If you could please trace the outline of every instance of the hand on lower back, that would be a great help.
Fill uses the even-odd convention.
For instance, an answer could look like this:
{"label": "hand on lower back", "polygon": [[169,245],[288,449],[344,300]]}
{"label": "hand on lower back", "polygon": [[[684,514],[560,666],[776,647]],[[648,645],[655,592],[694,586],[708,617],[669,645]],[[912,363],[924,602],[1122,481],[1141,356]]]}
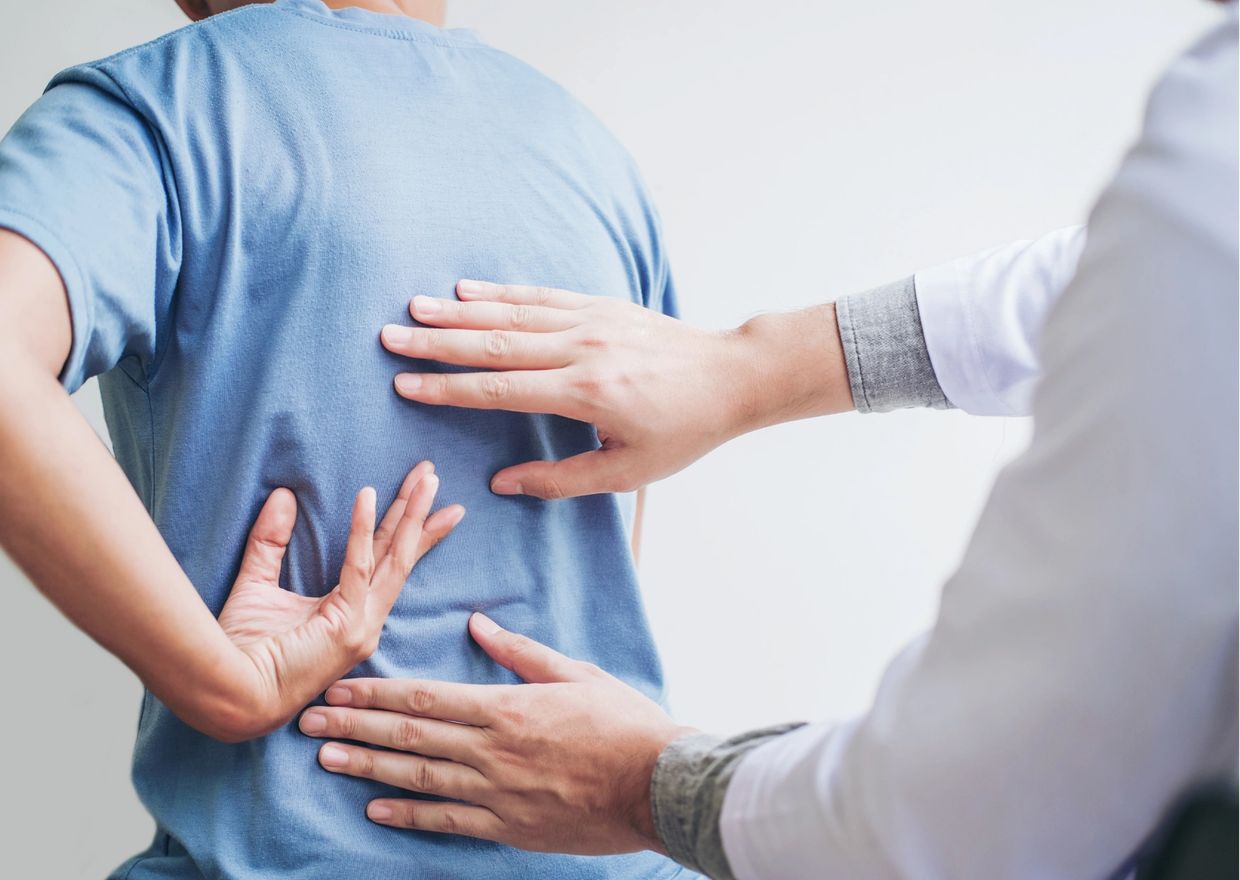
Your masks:
{"label": "hand on lower back", "polygon": [[415,564],[460,521],[464,510],[456,505],[428,515],[439,484],[431,465],[426,461],[411,471],[376,532],[374,490],[365,488],[356,498],[341,582],[324,597],[303,596],[279,588],[279,574],[296,518],[296,500],[290,491],[278,488],[267,500],[251,532],[237,579],[218,620],[223,631],[252,663],[254,702],[257,708],[255,736],[286,722],[328,685],[373,653],[388,615]]}
{"label": "hand on lower back", "polygon": [[416,358],[491,369],[501,372],[402,374],[395,379],[398,393],[411,400],[431,404],[556,414],[595,425],[603,448],[559,462],[522,463],[496,474],[491,485],[496,493],[555,498],[633,490],[678,471],[745,429],[746,414],[754,407],[752,384],[740,379],[753,371],[737,344],[737,334],[706,332],[630,303],[550,289],[462,282],[457,289],[461,302],[417,297],[409,310],[422,327],[385,326],[382,341],[391,352]]}

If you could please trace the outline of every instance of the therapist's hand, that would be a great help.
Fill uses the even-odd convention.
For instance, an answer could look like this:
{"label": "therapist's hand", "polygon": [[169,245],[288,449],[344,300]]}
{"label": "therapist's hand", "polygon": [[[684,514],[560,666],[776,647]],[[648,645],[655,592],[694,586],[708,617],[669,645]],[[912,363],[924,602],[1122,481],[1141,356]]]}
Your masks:
{"label": "therapist's hand", "polygon": [[454,802],[386,798],[370,801],[366,815],[377,823],[398,828],[465,835],[536,851],[597,855],[661,849],[651,817],[650,784],[657,757],[670,742],[693,731],[677,726],[656,703],[593,665],[575,661],[522,636],[505,631],[481,614],[469,621],[473,637],[491,657],[532,684],[488,686],[401,680],[343,680],[326,692],[328,707],[316,707],[302,714],[300,728],[307,735],[357,741],[399,751],[382,751],[336,742],[323,745],[319,762],[329,771],[370,779]]}
{"label": "therapist's hand", "polygon": [[761,316],[730,332],[708,332],[627,302],[553,289],[461,281],[457,301],[418,296],[411,302],[410,313],[423,327],[388,325],[381,331],[384,346],[398,355],[488,370],[468,373],[401,373],[394,381],[398,394],[419,403],[561,415],[595,425],[602,448],[558,462],[522,462],[497,473],[490,484],[497,495],[525,494],[547,499],[634,490],[676,472],[736,435],[781,421],[853,408],[833,305],[793,314]]}

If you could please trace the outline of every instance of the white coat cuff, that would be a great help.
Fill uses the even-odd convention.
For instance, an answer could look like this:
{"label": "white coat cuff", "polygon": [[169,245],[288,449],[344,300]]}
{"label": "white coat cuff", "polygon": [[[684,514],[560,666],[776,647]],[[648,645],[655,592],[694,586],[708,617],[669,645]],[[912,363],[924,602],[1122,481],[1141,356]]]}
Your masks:
{"label": "white coat cuff", "polygon": [[982,380],[986,372],[972,306],[971,278],[968,269],[970,260],[961,259],[915,274],[918,306],[926,345],[932,367],[945,397],[955,406],[972,414],[1008,413],[1002,399]]}

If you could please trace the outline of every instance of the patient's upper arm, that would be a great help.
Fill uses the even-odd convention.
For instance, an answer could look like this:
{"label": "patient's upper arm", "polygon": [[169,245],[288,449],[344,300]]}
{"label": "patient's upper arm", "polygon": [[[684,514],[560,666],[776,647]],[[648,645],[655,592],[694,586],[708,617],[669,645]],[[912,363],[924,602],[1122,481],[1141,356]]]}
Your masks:
{"label": "patient's upper arm", "polygon": [[72,338],[72,327],[65,289],[59,274],[49,258],[37,247],[25,238],[9,230],[0,229],[0,338],[4,339],[5,367],[16,357],[31,358],[53,376],[60,375],[69,354]]}

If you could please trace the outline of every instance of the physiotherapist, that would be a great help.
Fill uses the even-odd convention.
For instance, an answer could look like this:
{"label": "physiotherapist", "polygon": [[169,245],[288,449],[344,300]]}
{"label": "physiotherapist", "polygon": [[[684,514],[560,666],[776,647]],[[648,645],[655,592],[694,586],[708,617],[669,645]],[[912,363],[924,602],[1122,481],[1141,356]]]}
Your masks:
{"label": "physiotherapist", "polygon": [[550,498],[633,489],[677,471],[733,436],[779,422],[851,410],[877,412],[913,406],[1035,417],[1032,446],[1000,475],[959,569],[944,587],[937,623],[893,660],[870,711],[846,724],[785,725],[724,740],[678,727],[659,707],[604,672],[560,655],[475,614],[471,635],[492,657],[531,684],[487,686],[407,681],[345,680],[301,718],[303,732],[332,739],[319,752],[323,767],[447,799],[380,799],[368,804],[369,818],[394,827],[469,835],[531,849],[594,854],[654,849],[715,878],[1101,878],[1121,875],[1180,794],[1201,782],[1235,778],[1237,749],[1237,11],[1224,3],[1221,23],[1172,65],[1149,99],[1143,131],[1089,216],[1088,224],[948,263],[874,291],[794,314],[760,316],[731,333],[708,333],[633,306],[562,291],[462,282],[458,301],[413,300],[418,327],[386,327],[384,344],[399,354],[485,368],[486,372],[398,376],[398,393],[421,403],[555,413],[597,425],[603,448],[563,462],[525,463],[494,475],[494,492]]}

